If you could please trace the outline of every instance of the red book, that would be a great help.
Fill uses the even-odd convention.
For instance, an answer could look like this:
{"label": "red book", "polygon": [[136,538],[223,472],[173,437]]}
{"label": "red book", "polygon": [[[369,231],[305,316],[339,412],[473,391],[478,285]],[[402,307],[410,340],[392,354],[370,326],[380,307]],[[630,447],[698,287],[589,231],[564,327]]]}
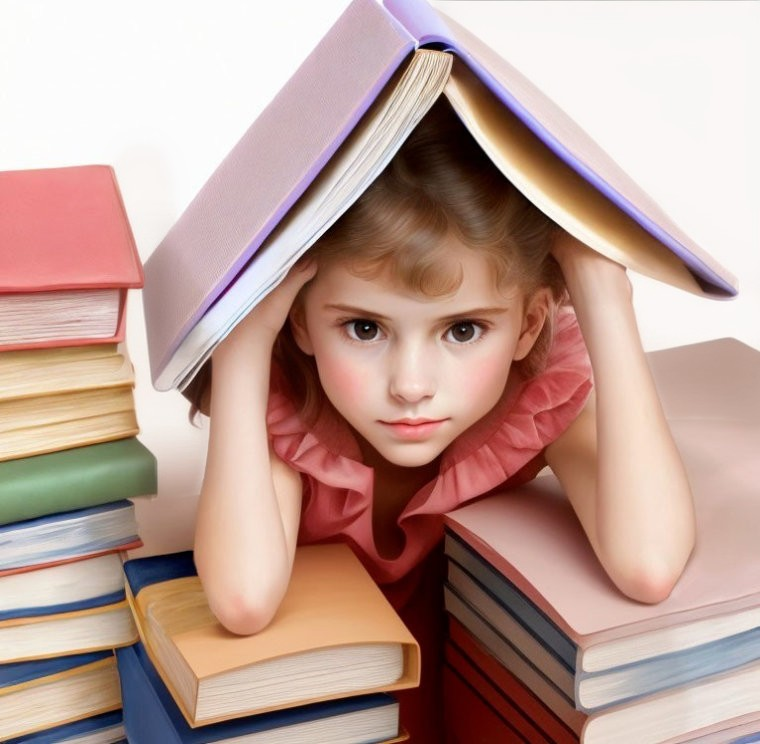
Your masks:
{"label": "red book", "polygon": [[[501,706],[502,716],[508,710],[508,706],[518,711],[518,715],[531,721],[534,726],[545,734],[545,739],[556,744],[577,744],[580,732],[587,716],[579,711],[573,711],[569,714],[573,720],[575,731],[566,726],[554,713],[495,658],[453,617],[449,617],[449,636],[447,641],[446,658],[448,662],[453,653],[457,652],[480,672],[481,681],[477,689],[491,701],[495,699],[493,691],[497,692],[504,701]],[[446,699],[446,708],[455,707],[459,704],[455,699]],[[511,716],[510,721],[516,721],[517,717]],[[475,679],[475,675],[471,674],[470,680]]]}
{"label": "red book", "polygon": [[142,267],[113,169],[105,164],[58,168],[0,172],[0,350],[115,342],[124,339],[126,289],[141,287],[143,283]]}
{"label": "red book", "polygon": [[[500,690],[451,642],[447,641],[445,648],[445,663],[443,672],[444,710],[446,730],[454,741],[481,742],[485,744],[515,740],[518,736],[529,744],[550,744],[553,740],[545,735],[519,708],[515,703]],[[460,730],[467,733],[468,737],[460,736]]]}

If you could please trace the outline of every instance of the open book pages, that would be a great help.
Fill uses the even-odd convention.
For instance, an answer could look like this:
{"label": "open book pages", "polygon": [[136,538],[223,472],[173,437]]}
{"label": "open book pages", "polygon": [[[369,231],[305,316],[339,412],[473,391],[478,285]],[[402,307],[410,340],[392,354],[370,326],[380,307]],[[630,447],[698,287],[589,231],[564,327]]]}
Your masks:
{"label": "open book pages", "polygon": [[0,294],[0,346],[54,341],[58,339],[81,338],[111,338],[116,334],[119,321],[122,290],[114,288],[90,289]]}
{"label": "open book pages", "polygon": [[682,261],[627,214],[618,208],[544,144],[520,119],[498,100],[462,61],[456,60],[450,78],[445,87],[445,95],[471,134],[493,162],[512,183],[518,189],[543,212],[575,237],[609,258],[638,272],[693,293],[700,293],[700,285]]}
{"label": "open book pages", "polygon": [[452,55],[430,50],[419,50],[413,54],[403,74],[394,77],[327,165],[261,247],[255,257],[182,341],[171,362],[155,383],[159,389],[184,388],[209,357],[214,348],[241,319],[264,297],[279,284],[293,265],[359,197],[382,171],[441,93],[451,67]]}

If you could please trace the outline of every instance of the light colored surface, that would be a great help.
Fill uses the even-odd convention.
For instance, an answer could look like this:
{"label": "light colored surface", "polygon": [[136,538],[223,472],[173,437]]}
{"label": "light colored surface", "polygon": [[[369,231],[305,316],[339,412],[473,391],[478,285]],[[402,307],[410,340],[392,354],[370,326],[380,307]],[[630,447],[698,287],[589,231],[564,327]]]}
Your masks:
{"label": "light colored surface", "polygon": [[[760,145],[754,133],[760,129],[760,54],[753,35],[760,21],[760,4],[743,2],[488,2],[441,0],[434,5],[472,29],[567,110],[661,205],[703,247],[740,278],[741,297],[730,303],[709,302],[647,280],[636,279],[636,305],[645,346],[652,349],[730,335],[760,349],[760,223],[755,206],[760,202]],[[289,0],[264,6],[245,0],[135,0],[128,4],[101,3],[94,0],[0,0],[0,170],[102,162],[114,165],[142,259],[146,259],[225,154],[347,5],[349,0]],[[190,547],[194,509],[204,466],[206,432],[188,424],[186,403],[178,393],[157,393],[150,385],[140,294],[131,293],[127,341],[137,369],[136,405],[144,442],[159,458],[159,498],[137,504],[146,553]]]}

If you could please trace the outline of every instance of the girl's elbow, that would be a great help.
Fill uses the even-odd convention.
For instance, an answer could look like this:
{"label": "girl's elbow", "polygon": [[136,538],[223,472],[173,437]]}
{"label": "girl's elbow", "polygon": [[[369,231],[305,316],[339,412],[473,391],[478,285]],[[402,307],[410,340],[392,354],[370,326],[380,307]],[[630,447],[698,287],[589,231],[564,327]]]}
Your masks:
{"label": "girl's elbow", "polygon": [[667,599],[677,584],[684,570],[688,556],[681,558],[668,560],[663,558],[656,560],[635,560],[626,567],[619,570],[613,578],[621,591],[632,599],[645,604],[657,604]]}
{"label": "girl's elbow", "polygon": [[618,581],[618,586],[622,592],[632,599],[645,604],[657,604],[668,598],[672,592],[681,573],[651,570],[641,568]]}
{"label": "girl's elbow", "polygon": [[196,557],[196,564],[211,612],[226,630],[238,635],[250,635],[260,632],[272,621],[284,596],[288,577],[280,578],[269,572],[246,577],[231,570],[213,571]]}
{"label": "girl's elbow", "polygon": [[237,635],[253,635],[267,627],[274,617],[279,606],[279,597],[263,595],[257,591],[255,595],[234,589],[233,591],[209,600],[210,608],[215,617],[229,631]]}

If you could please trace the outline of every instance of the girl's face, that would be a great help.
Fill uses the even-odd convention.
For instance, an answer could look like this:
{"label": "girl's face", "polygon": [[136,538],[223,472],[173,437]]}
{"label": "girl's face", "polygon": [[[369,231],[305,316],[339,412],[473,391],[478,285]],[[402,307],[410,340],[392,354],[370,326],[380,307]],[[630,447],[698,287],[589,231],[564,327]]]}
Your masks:
{"label": "girl's face", "polygon": [[496,288],[490,263],[483,255],[451,240],[452,259],[462,268],[463,282],[453,294],[433,299],[400,289],[389,279],[360,279],[339,263],[320,269],[305,294],[302,307],[291,315],[294,333],[301,350],[314,356],[323,390],[335,408],[374,450],[395,466],[417,467],[430,463],[463,432],[490,411],[503,394],[513,360],[525,357],[542,327],[548,307],[548,292],[540,291],[528,300],[517,287]]}

